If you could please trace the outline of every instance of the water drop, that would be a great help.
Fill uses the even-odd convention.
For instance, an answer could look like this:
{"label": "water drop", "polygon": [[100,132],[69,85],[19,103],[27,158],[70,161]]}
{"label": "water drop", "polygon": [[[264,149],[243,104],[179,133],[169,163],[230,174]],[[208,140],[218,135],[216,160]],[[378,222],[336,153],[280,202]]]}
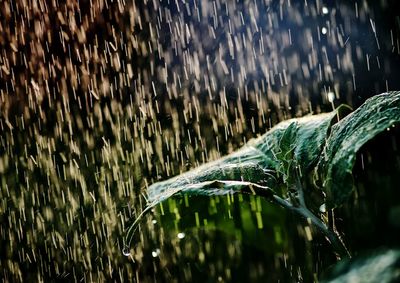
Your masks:
{"label": "water drop", "polygon": [[177,234],[177,236],[179,239],[183,239],[185,237],[185,233],[181,232]]}
{"label": "water drop", "polygon": [[328,31],[326,27],[322,27],[321,32],[323,32],[321,33],[325,35],[326,33],[327,35],[327,31]]}
{"label": "water drop", "polygon": [[129,256],[131,255],[130,248],[128,247],[124,247],[122,251],[123,255],[128,257]]}
{"label": "water drop", "polygon": [[327,7],[322,7],[322,13],[325,15],[329,13],[329,11]]}
{"label": "water drop", "polygon": [[335,98],[335,94],[332,92],[328,92],[327,97],[328,95],[328,100],[331,104],[333,102]]}
{"label": "water drop", "polygon": [[160,249],[155,249],[157,250],[152,251],[152,257],[154,257],[154,258],[158,256],[160,253]]}

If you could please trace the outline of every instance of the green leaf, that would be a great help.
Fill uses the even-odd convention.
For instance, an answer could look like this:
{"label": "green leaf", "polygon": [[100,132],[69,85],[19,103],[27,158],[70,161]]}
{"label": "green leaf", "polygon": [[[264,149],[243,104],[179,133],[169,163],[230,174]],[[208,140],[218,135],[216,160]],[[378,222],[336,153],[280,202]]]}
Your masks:
{"label": "green leaf", "polygon": [[369,99],[361,106],[338,123],[333,126],[325,147],[317,167],[317,171],[323,183],[323,188],[327,196],[327,206],[332,207],[340,205],[346,200],[353,190],[353,178],[352,173],[357,153],[361,147],[380,133],[400,122],[400,92],[391,92],[375,96]]}
{"label": "green leaf", "polygon": [[221,195],[231,193],[249,193],[263,196],[276,203],[297,213],[310,220],[330,241],[340,256],[347,255],[347,249],[334,232],[328,229],[325,224],[306,207],[306,203],[314,207],[322,205],[309,200],[312,193],[310,181],[312,175],[321,181],[323,190],[326,195],[326,202],[329,207],[334,207],[343,203],[352,191],[353,187],[352,172],[358,150],[367,142],[386,129],[400,121],[400,92],[391,92],[368,99],[361,107],[332,126],[339,115],[339,111],[293,119],[280,123],[258,139],[254,139],[237,151],[219,160],[205,164],[193,170],[168,180],[151,185],[148,189],[148,206],[139,216],[128,232],[128,239],[139,219],[153,207],[176,194],[203,195]]}
{"label": "green leaf", "polygon": [[350,260],[349,259],[343,260],[336,264],[330,272],[327,279],[321,282],[338,283],[344,283],[348,282],[355,283],[359,282],[368,283],[378,282],[383,283],[400,282],[400,250],[385,250],[383,251],[375,252],[371,254],[366,254]]}
{"label": "green leaf", "polygon": [[294,152],[295,144],[292,142],[296,140],[297,132],[297,123],[298,122],[294,121],[286,128],[279,142],[279,152],[276,154],[277,160],[280,164],[277,171],[282,175],[283,179],[283,183],[288,184],[293,183],[294,181],[293,171],[297,164],[295,159]]}
{"label": "green leaf", "polygon": [[279,124],[258,139],[253,140],[237,151],[219,160],[201,166],[193,170],[168,180],[151,185],[148,190],[148,197],[149,205],[153,206],[177,193],[185,193],[203,195],[220,195],[230,193],[241,192],[245,189],[249,193],[249,185],[257,189],[257,194],[268,191],[285,198],[287,192],[280,189],[288,179],[287,175],[289,171],[290,164],[295,160],[301,167],[301,171],[306,175],[315,165],[321,152],[332,120],[336,116],[336,112],[331,113],[311,116],[286,121]]}
{"label": "green leaf", "polygon": [[[201,166],[193,170],[168,180],[151,185],[148,189],[148,205],[129,228],[127,232],[126,245],[129,246],[140,219],[153,207],[176,194],[201,195],[220,195],[232,193],[247,193],[262,196],[292,211],[309,220],[329,239],[338,255],[345,256],[347,251],[340,239],[317,217],[305,206],[304,194],[301,182],[297,175],[310,175],[317,162],[320,155],[332,122],[336,116],[336,112],[305,117],[291,120],[280,123],[258,139],[253,140],[237,151],[221,159]],[[295,171],[296,176],[292,177]]]}

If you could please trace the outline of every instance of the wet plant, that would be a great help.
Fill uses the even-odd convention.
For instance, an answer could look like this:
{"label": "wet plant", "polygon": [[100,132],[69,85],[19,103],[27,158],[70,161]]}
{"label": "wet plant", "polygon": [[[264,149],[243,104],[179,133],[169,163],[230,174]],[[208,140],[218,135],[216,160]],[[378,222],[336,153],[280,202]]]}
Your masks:
{"label": "wet plant", "polygon": [[[400,123],[400,92],[392,92],[376,96],[368,100],[358,109],[339,120],[335,120],[342,115],[341,107],[331,113],[311,116],[282,122],[258,139],[249,141],[243,148],[221,159],[205,165],[169,180],[151,185],[148,190],[147,206],[127,230],[126,249],[130,247],[133,236],[141,220],[151,209],[173,196],[180,194],[210,196],[243,193],[261,196],[303,217],[327,238],[338,258],[350,257],[350,253],[333,223],[329,223],[327,211],[344,204],[353,190],[353,169],[357,153],[366,143],[380,133]],[[318,200],[309,197],[314,189],[321,192]]]}

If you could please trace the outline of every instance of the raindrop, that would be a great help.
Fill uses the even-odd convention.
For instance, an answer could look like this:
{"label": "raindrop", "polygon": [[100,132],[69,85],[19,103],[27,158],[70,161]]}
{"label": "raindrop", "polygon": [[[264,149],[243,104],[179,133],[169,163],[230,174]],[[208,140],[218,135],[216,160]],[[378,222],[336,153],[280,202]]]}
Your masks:
{"label": "raindrop", "polygon": [[157,222],[157,220],[152,220],[152,224],[156,224]]}
{"label": "raindrop", "polygon": [[325,15],[329,13],[329,11],[327,7],[322,7],[322,13]]}
{"label": "raindrop", "polygon": [[152,257],[154,257],[155,258],[156,256],[157,258],[160,253],[160,249],[155,249],[157,250],[152,251]]}
{"label": "raindrop", "polygon": [[179,239],[183,239],[185,237],[185,233],[181,232],[177,234],[177,236]]}
{"label": "raindrop", "polygon": [[130,248],[128,247],[124,247],[122,251],[124,256],[128,256],[127,257],[131,255]]}
{"label": "raindrop", "polygon": [[335,94],[332,92],[328,92],[327,96],[328,98],[328,100],[331,104],[333,102],[335,98]]}
{"label": "raindrop", "polygon": [[327,31],[328,31],[326,27],[322,27],[321,32],[323,32],[321,33],[325,35],[326,33],[327,35]]}

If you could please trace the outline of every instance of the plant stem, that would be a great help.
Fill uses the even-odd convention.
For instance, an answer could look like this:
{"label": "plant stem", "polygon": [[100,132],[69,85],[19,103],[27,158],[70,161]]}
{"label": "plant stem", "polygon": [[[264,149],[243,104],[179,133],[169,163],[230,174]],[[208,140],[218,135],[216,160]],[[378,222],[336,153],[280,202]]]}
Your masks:
{"label": "plant stem", "polygon": [[[295,198],[291,202],[280,197],[274,194],[274,191],[270,188],[266,186],[262,186],[254,183],[242,181],[212,181],[204,182],[195,186],[196,187],[208,185],[229,187],[230,186],[242,186],[240,192],[264,197],[264,198],[292,211],[304,218],[309,220],[328,240],[331,244],[338,258],[348,257],[350,255],[346,247],[337,234],[333,231],[319,218],[312,213],[306,206],[304,199],[304,193],[299,179],[296,187],[298,195],[297,202]],[[137,229],[141,219],[156,205],[162,201],[159,200],[151,201],[153,202],[148,203],[146,208],[139,214],[132,225],[127,229],[125,246],[129,247],[135,232]],[[184,192],[177,190],[173,190],[173,193],[169,197],[179,192]]]}
{"label": "plant stem", "polygon": [[338,260],[344,257],[348,257],[351,255],[347,249],[344,244],[335,232],[331,231],[323,221],[317,217],[307,208],[303,206],[297,206],[299,207],[294,206],[288,201],[283,199],[278,196],[274,195],[273,198],[274,201],[285,208],[289,209],[293,211],[306,219],[309,219],[314,226],[325,236],[332,245],[334,250],[337,254]]}
{"label": "plant stem", "polygon": [[124,246],[126,247],[130,247],[133,236],[139,226],[140,220],[148,213],[149,213],[153,206],[149,205],[138,215],[131,226],[127,229],[126,234]]}

